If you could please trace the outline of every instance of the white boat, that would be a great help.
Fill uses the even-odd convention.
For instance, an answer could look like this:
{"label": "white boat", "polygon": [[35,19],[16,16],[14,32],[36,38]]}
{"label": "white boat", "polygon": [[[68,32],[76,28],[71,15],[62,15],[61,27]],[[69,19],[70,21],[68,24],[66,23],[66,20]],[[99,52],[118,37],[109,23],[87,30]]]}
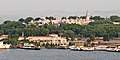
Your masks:
{"label": "white boat", "polygon": [[11,45],[9,44],[3,44],[3,41],[0,41],[0,49],[9,49]]}
{"label": "white boat", "polygon": [[81,51],[81,48],[80,48],[76,46],[69,46],[69,48],[73,51]]}
{"label": "white boat", "polygon": [[107,49],[107,51],[112,52],[120,52],[120,46],[116,47],[111,47]]}
{"label": "white boat", "polygon": [[57,48],[60,49],[67,49],[69,47],[66,45],[61,45]]}
{"label": "white boat", "polygon": [[24,44],[24,46],[20,48],[23,49],[34,50],[40,50],[40,46],[38,47],[34,46],[36,45],[30,44]]}
{"label": "white boat", "polygon": [[106,51],[108,48],[108,46],[103,45],[94,47],[96,49],[94,50],[101,51]]}
{"label": "white boat", "polygon": [[96,49],[93,47],[82,47],[82,49],[81,47],[82,51],[94,51]]}

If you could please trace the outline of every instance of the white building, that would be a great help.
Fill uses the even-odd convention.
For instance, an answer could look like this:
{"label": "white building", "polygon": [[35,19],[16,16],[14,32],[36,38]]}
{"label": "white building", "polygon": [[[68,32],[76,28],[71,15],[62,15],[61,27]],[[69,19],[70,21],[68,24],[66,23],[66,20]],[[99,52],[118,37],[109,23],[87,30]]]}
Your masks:
{"label": "white building", "polygon": [[86,17],[85,19],[80,18],[74,19],[62,19],[50,20],[43,18],[45,20],[35,21],[31,21],[31,23],[34,23],[39,22],[40,24],[39,23],[40,26],[46,24],[50,24],[50,23],[58,25],[58,24],[62,23],[73,24],[86,25],[90,23],[91,22],[90,17],[90,15],[88,11],[87,10],[86,14],[85,18]]}

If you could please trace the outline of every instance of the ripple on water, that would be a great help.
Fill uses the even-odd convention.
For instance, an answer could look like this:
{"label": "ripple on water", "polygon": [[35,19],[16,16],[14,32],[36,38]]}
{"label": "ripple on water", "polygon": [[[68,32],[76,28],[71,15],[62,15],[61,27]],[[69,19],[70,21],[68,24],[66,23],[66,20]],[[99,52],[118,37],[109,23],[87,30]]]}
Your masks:
{"label": "ripple on water", "polygon": [[61,50],[55,49],[48,49],[34,50],[29,50],[15,49],[10,49],[12,50],[4,51],[0,52],[0,59],[3,60],[1,59],[6,60],[120,60],[120,53],[115,52],[111,52],[99,51],[89,51],[91,52],[85,51],[75,51],[65,50],[59,49]]}

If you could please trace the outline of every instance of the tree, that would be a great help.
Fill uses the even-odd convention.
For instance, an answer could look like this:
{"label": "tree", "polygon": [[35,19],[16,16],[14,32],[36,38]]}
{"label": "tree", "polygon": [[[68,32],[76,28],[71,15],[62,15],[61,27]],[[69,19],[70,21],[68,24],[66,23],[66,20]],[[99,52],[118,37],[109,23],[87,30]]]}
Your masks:
{"label": "tree", "polygon": [[110,20],[111,20],[115,22],[120,22],[120,17],[116,15],[112,16],[110,16]]}
{"label": "tree", "polygon": [[7,24],[11,22],[12,21],[7,20],[9,21],[6,21],[2,24]]}
{"label": "tree", "polygon": [[74,16],[69,16],[68,19],[76,19],[80,17]]}
{"label": "tree", "polygon": [[38,17],[34,19],[36,20],[34,21],[45,20],[43,19],[39,17]]}
{"label": "tree", "polygon": [[86,16],[82,16],[79,18],[86,19]]}
{"label": "tree", "polygon": [[52,16],[48,16],[50,17],[45,17],[46,19],[51,20],[56,20],[56,18]]}
{"label": "tree", "polygon": [[17,21],[24,22],[26,21],[22,18],[21,18]]}
{"label": "tree", "polygon": [[110,36],[107,32],[105,35],[104,33],[103,40],[105,41],[109,41],[110,37]]}
{"label": "tree", "polygon": [[69,37],[70,37],[72,41],[74,40],[75,36],[74,32],[72,30],[68,30],[67,33]]}
{"label": "tree", "polygon": [[104,20],[106,19],[99,16],[95,16],[90,19],[97,20]]}
{"label": "tree", "polygon": [[63,20],[64,19],[68,19],[65,17],[60,18]]}
{"label": "tree", "polygon": [[25,20],[25,24],[26,22],[27,24],[33,20],[35,19],[31,17],[27,17]]}
{"label": "tree", "polygon": [[95,35],[94,34],[90,34],[90,40],[93,41],[95,37]]}
{"label": "tree", "polygon": [[18,45],[17,44],[17,38],[12,38],[7,42],[13,45],[14,46]]}

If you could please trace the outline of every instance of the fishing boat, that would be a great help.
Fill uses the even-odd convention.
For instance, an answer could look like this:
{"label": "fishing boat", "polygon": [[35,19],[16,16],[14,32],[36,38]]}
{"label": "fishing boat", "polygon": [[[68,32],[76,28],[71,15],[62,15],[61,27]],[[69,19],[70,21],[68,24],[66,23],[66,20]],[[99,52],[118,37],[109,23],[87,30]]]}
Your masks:
{"label": "fishing boat", "polygon": [[23,49],[32,50],[40,50],[40,46],[38,47],[32,44],[23,44],[25,45],[19,48]]}
{"label": "fishing boat", "polygon": [[0,49],[9,49],[11,45],[9,44],[3,44],[3,41],[0,41]]}

